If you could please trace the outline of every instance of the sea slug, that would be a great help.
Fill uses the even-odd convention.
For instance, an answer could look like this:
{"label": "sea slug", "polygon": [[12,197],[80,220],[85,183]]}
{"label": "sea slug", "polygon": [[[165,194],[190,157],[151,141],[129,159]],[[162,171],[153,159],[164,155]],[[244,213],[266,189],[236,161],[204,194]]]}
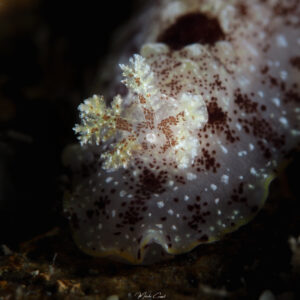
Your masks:
{"label": "sea slug", "polygon": [[[116,78],[122,73],[123,93],[119,95],[116,87],[111,89],[116,94],[112,101],[105,102],[104,97],[95,95],[87,99],[79,107],[81,121],[74,129],[78,136],[81,145],[72,146],[64,155],[64,161],[72,170],[71,187],[64,202],[64,209],[70,221],[76,243],[86,253],[97,256],[110,256],[133,263],[150,263],[173,255],[188,252],[199,244],[215,241],[251,220],[263,205],[268,193],[268,187],[282,163],[300,142],[300,2],[291,0],[258,0],[248,1],[190,0],[170,1],[156,1],[136,23],[141,33],[132,42],[138,53],[123,52],[120,59],[120,71]],[[144,25],[139,24],[143,18]]]}

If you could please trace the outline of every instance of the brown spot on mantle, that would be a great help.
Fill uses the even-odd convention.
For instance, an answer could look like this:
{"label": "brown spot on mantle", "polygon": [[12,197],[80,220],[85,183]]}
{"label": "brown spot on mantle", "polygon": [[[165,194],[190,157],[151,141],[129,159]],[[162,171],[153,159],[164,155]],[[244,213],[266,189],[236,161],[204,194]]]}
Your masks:
{"label": "brown spot on mantle", "polygon": [[300,56],[294,56],[296,57],[292,57],[290,60],[290,62],[292,66],[300,71]]}
{"label": "brown spot on mantle", "polygon": [[178,18],[176,22],[168,28],[159,36],[157,41],[167,44],[170,48],[174,50],[178,50],[189,44],[197,43],[213,45],[219,40],[223,40],[225,36],[221,28],[218,20],[201,13],[189,13]]}

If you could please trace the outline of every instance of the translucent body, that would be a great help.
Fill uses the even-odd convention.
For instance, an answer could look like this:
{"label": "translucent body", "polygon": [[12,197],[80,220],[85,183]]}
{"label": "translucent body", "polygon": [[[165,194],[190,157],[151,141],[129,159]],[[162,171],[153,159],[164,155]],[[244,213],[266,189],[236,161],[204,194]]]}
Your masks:
{"label": "translucent body", "polygon": [[[69,216],[77,244],[86,252],[98,256],[115,256],[133,263],[153,262],[169,255],[187,252],[199,244],[214,241],[249,221],[262,206],[267,195],[267,188],[279,165],[294,147],[299,144],[300,134],[299,58],[300,46],[299,14],[300,4],[292,1],[267,1],[263,3],[256,1],[247,6],[240,1],[165,1],[152,12],[158,17],[138,55],[133,56],[128,65],[120,65],[129,94],[123,97],[117,96],[107,107],[102,97],[94,96],[79,107],[82,123],[74,127],[82,144],[65,153],[65,161],[73,170],[72,189],[65,199],[65,210]],[[197,29],[186,37],[176,36],[179,28],[191,30],[200,25],[209,32],[204,35]],[[166,32],[157,32],[160,27]]]}

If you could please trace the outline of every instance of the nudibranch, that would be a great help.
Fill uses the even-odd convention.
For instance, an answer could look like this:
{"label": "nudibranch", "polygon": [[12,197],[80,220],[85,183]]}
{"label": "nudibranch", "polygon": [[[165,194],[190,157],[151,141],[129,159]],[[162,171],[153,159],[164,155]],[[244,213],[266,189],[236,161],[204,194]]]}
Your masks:
{"label": "nudibranch", "polygon": [[64,209],[70,221],[76,243],[85,252],[92,255],[113,257],[136,264],[149,263],[178,254],[188,252],[199,244],[215,241],[251,220],[263,205],[268,193],[268,186],[290,151],[300,145],[300,3],[296,0],[255,0],[249,1],[191,0],[157,1],[144,18],[145,25],[140,28],[142,33],[134,42],[139,54],[130,53],[129,63],[124,63],[125,54],[121,55],[120,67],[126,91],[106,103],[103,97],[94,95],[79,106],[81,123],[75,126],[81,145],[71,146],[64,156],[65,163],[72,168],[71,187],[64,202]]}

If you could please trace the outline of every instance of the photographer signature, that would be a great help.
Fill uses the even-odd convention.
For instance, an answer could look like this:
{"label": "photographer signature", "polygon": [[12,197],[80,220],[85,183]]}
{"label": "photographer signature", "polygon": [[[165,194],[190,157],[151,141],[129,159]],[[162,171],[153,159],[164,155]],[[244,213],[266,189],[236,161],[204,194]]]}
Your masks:
{"label": "photographer signature", "polygon": [[166,299],[166,294],[164,294],[161,292],[160,291],[156,292],[151,292],[146,291],[142,292],[136,292],[135,295],[137,298],[137,299],[141,300],[146,299]]}

